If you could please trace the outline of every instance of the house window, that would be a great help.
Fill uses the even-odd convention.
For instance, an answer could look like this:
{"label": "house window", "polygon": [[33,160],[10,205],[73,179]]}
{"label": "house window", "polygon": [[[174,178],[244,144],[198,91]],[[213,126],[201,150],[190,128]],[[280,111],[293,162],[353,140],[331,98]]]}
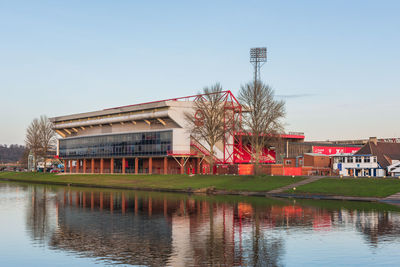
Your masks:
{"label": "house window", "polygon": [[355,162],[357,163],[361,163],[362,162],[362,158],[358,156],[355,158]]}
{"label": "house window", "polygon": [[377,163],[375,162],[377,162],[377,158],[375,157],[373,157],[373,162]]}
{"label": "house window", "polygon": [[285,163],[286,165],[290,165],[291,164],[291,160],[286,160]]}
{"label": "house window", "polygon": [[347,160],[348,163],[353,163],[353,157],[348,157]]}
{"label": "house window", "polygon": [[370,157],[364,157],[364,161],[365,163],[369,163],[370,161]]}

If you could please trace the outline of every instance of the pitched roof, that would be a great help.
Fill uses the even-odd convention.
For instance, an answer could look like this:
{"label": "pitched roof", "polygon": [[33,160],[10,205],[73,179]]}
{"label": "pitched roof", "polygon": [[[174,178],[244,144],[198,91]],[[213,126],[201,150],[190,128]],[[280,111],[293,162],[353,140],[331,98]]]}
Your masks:
{"label": "pitched roof", "polygon": [[360,150],[355,153],[355,155],[363,155],[368,154],[372,155],[377,156],[377,160],[381,167],[385,168],[390,165],[392,160],[400,160],[400,143],[378,142],[370,141],[364,145]]}

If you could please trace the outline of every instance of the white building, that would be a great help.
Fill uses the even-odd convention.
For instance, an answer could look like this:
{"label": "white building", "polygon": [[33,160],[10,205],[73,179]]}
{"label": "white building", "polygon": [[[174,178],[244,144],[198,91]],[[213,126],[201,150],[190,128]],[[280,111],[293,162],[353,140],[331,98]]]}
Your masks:
{"label": "white building", "polygon": [[399,176],[400,178],[400,160],[396,160],[392,161],[393,164],[387,167],[388,173],[389,175],[394,176]]}
{"label": "white building", "polygon": [[333,170],[338,171],[340,175],[347,176],[354,176],[358,177],[363,176],[371,176],[375,177],[380,176],[385,176],[385,170],[381,167],[377,161],[377,157],[372,155],[340,154],[331,156],[333,157]]}

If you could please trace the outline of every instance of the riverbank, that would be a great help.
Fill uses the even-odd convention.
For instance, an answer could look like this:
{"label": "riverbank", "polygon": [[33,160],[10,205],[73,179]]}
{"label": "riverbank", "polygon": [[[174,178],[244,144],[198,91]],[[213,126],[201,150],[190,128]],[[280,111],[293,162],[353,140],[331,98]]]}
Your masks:
{"label": "riverbank", "polygon": [[[310,183],[278,193],[274,193],[270,191],[289,186],[305,180],[305,177],[274,176],[244,176],[222,175],[201,175],[197,176],[179,175],[122,175],[98,174],[94,175],[90,174],[68,174],[64,175],[35,173],[22,173],[6,172],[0,174],[0,180],[69,186],[106,188],[168,192],[193,193],[209,193],[223,195],[232,195],[255,196],[289,198],[335,200],[362,201],[387,201],[385,198],[400,191],[400,180],[391,178],[336,178],[326,177]],[[400,202],[395,200],[392,203]]]}
{"label": "riverbank", "polygon": [[124,189],[160,191],[179,192],[187,192],[191,193],[196,192],[221,192],[236,194],[242,193],[247,194],[253,192],[265,192],[301,181],[306,179],[302,177],[274,176],[244,176],[222,175],[200,175],[196,176],[180,175],[136,175],[98,174],[94,175],[90,174],[69,174],[63,175],[36,173],[20,173],[6,172],[0,174],[0,179],[13,181],[39,183],[61,185]]}
{"label": "riverbank", "polygon": [[363,197],[384,198],[397,193],[400,192],[400,179],[390,178],[335,178],[328,177],[297,187],[295,190],[291,189],[285,191],[284,193],[299,195],[318,195],[329,196],[336,195],[334,196],[358,197]]}

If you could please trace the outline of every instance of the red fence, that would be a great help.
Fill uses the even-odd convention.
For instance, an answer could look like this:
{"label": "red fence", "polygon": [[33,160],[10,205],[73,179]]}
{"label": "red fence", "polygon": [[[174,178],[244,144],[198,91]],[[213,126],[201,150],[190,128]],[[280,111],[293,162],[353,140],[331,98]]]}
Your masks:
{"label": "red fence", "polygon": [[284,167],[284,175],[288,176],[292,176],[293,175],[298,176],[302,175],[302,167]]}

